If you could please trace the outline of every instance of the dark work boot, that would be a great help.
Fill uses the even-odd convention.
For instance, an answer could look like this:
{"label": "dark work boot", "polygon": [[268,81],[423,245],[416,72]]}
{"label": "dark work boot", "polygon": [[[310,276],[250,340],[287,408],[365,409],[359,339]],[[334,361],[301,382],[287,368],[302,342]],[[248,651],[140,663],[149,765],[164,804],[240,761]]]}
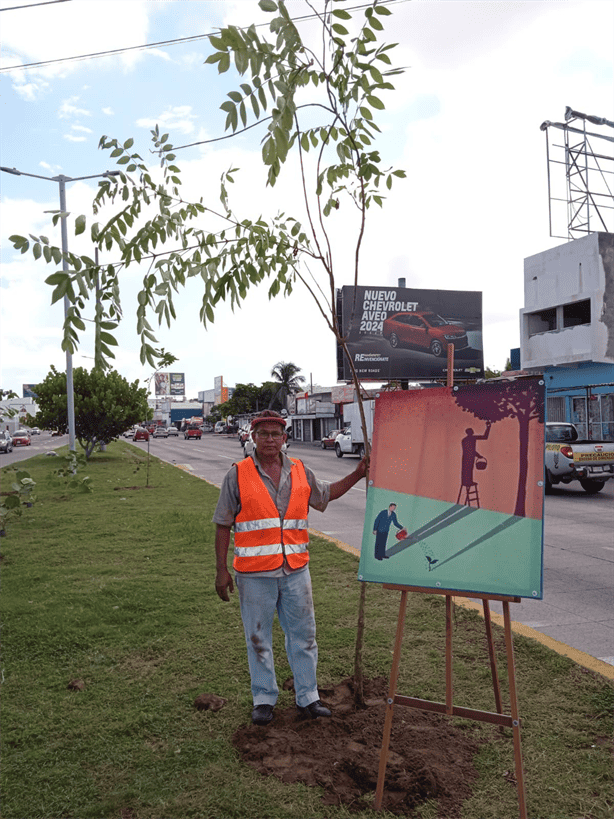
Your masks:
{"label": "dark work boot", "polygon": [[331,717],[331,711],[323,705],[319,699],[304,707],[297,706],[302,715],[306,718],[315,719],[321,717]]}
{"label": "dark work boot", "polygon": [[274,706],[270,704],[261,704],[253,708],[252,715],[252,723],[258,725],[266,725],[272,722]]}

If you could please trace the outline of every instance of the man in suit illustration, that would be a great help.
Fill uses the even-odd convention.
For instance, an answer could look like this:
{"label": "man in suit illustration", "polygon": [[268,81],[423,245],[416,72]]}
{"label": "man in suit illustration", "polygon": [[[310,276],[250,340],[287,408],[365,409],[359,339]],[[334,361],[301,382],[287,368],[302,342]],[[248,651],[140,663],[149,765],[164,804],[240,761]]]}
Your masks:
{"label": "man in suit illustration", "polygon": [[398,522],[395,512],[396,508],[396,503],[391,503],[388,508],[381,511],[378,515],[374,523],[373,532],[376,538],[375,545],[375,560],[382,560],[387,557],[386,552],[387,539],[390,527],[392,524],[399,530],[403,529],[403,525]]}

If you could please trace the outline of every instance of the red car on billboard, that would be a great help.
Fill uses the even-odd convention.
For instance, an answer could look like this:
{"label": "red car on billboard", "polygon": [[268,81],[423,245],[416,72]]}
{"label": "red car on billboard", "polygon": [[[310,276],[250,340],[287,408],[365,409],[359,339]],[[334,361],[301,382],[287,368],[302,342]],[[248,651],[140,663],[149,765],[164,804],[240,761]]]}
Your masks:
{"label": "red car on billboard", "polygon": [[393,315],[384,320],[382,333],[384,338],[388,340],[391,347],[398,348],[405,346],[413,347],[429,351],[433,355],[438,357],[443,356],[447,353],[447,345],[452,343],[456,349],[463,349],[469,346],[465,329],[460,324],[452,324],[440,316],[432,312],[406,312]]}

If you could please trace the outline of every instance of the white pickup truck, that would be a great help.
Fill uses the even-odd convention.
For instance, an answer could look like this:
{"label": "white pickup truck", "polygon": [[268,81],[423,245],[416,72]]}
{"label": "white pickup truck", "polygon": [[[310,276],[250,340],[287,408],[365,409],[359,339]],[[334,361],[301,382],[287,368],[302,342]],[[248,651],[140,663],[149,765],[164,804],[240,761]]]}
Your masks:
{"label": "white pickup truck", "polygon": [[[355,454],[362,458],[365,453],[365,447],[359,407],[358,402],[345,405],[343,409],[343,415],[345,430],[337,436],[335,443],[335,450],[337,457],[341,458],[345,454]],[[373,418],[375,401],[371,399],[363,401],[363,405],[369,442],[371,443],[373,431]]]}
{"label": "white pickup truck", "polygon": [[585,491],[590,494],[598,492],[603,488],[607,480],[614,478],[614,442],[608,441],[579,440],[577,429],[573,424],[561,422],[547,422],[546,429],[545,464],[546,492],[549,493],[554,485],[561,483],[567,484],[574,480],[578,480]]}

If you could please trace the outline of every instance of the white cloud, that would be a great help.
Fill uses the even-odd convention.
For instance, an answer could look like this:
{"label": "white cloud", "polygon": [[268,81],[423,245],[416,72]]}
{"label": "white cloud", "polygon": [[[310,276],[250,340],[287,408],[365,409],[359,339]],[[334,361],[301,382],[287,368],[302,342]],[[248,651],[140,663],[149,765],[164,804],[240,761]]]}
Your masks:
{"label": "white cloud", "polygon": [[92,133],[92,129],[86,127],[81,125],[80,125],[75,124],[71,125],[72,130],[80,131],[81,132],[90,134]]}
{"label": "white cloud", "polygon": [[42,168],[52,171],[52,172],[61,170],[61,166],[59,165],[51,165],[48,163],[44,161],[40,161],[39,164]]}
{"label": "white cloud", "polygon": [[91,116],[91,112],[83,108],[78,107],[75,103],[79,101],[80,97],[75,95],[63,101],[58,112],[58,117],[62,119],[81,116]]}
{"label": "white cloud", "polygon": [[102,109],[103,113],[108,116],[114,116],[115,114],[114,110],[110,107],[106,107]]}
{"label": "white cloud", "polygon": [[146,128],[152,128],[157,124],[173,133],[184,134],[191,134],[195,128],[195,122],[197,118],[192,112],[192,106],[186,105],[181,106],[171,106],[162,114],[156,118],[142,118],[137,120],[136,126]]}
{"label": "white cloud", "polygon": [[72,134],[64,134],[64,139],[65,139],[72,142],[83,142],[88,141],[86,137],[79,136],[75,136]]}

